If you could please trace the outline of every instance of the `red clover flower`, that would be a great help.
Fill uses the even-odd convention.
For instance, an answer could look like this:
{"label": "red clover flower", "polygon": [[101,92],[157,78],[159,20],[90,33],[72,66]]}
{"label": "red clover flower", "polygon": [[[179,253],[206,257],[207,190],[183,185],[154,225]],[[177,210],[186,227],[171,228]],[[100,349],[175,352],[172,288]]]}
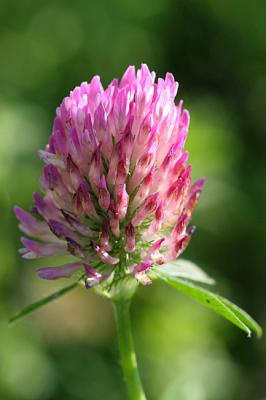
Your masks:
{"label": "red clover flower", "polygon": [[11,318],[10,323],[71,290],[84,280],[87,288],[96,287],[113,302],[116,318],[120,356],[129,400],[147,400],[139,376],[131,329],[129,307],[138,282],[144,285],[151,283],[151,279],[159,279],[210,308],[250,335],[253,330],[259,337],[262,331],[259,325],[244,311],[225,298],[197,285],[196,282],[213,285],[214,281],[191,261],[177,259],[186,248],[195,229],[190,223],[193,211],[198,201],[204,182],[204,177],[191,184],[191,165],[187,165],[188,153],[184,148],[189,126],[189,113],[183,106],[182,100],[175,104],[178,85],[172,74],[167,73],[164,79],[159,78],[155,83],[155,74],[144,64],[136,73],[133,65],[127,69],[120,82],[115,78],[104,91],[98,76],[71,91],[57,110],[50,139],[45,149],[38,152],[45,165],[41,179],[42,195],[34,193],[34,205],[30,213],[16,206],[15,212],[20,224],[20,229],[29,237],[22,237],[21,241],[24,246],[20,251],[23,258],[30,259],[70,254],[75,260],[61,266],[40,268],[37,272],[40,277],[47,280],[70,277],[79,270],[79,278],[73,283],[23,309]]}
{"label": "red clover flower", "polygon": [[182,108],[183,102],[175,103],[178,85],[172,74],[167,73],[164,80],[160,78],[155,83],[155,73],[150,71],[145,64],[136,73],[133,65],[127,69],[120,82],[115,78],[104,91],[99,76],[94,76],[90,83],[84,82],[73,90],[57,109],[51,136],[45,150],[40,150],[39,154],[45,165],[41,179],[42,196],[34,194],[34,205],[30,214],[17,206],[14,211],[20,222],[20,229],[33,239],[22,237],[21,241],[24,247],[20,252],[24,258],[31,259],[70,253],[76,260],[72,263],[56,267],[40,268],[37,273],[41,278],[50,280],[70,276],[77,270],[84,269],[87,287],[95,286],[112,276],[121,279],[130,273],[144,285],[151,282],[146,273],[153,265],[159,265],[175,259],[184,251],[190,240],[194,227],[188,227],[193,210],[197,202],[204,182],[203,177],[191,185],[191,165],[187,166],[188,154],[184,149],[189,126],[189,112]]}

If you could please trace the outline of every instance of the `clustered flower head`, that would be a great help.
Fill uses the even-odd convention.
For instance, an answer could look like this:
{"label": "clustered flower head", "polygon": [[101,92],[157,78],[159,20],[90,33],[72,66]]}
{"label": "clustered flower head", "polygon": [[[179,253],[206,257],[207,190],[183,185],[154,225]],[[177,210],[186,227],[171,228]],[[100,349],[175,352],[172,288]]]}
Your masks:
{"label": "clustered flower head", "polygon": [[16,206],[15,212],[23,232],[34,239],[21,238],[24,248],[19,251],[24,258],[31,259],[42,257],[70,254],[75,258],[73,262],[61,266],[38,269],[38,273],[41,278],[50,280],[70,276],[78,270],[83,271],[87,287],[92,287],[108,279],[120,280],[131,274],[144,285],[151,282],[146,272],[154,265],[159,265],[176,259],[187,247],[194,229],[189,223],[204,182],[203,178],[191,184],[191,165],[187,165],[188,155],[184,148],[189,126],[189,112],[183,106],[182,99],[176,106],[175,101],[178,85],[172,74],[167,73],[164,80],[160,78],[155,83],[155,73],[150,71],[145,64],[137,72],[132,65],[127,69],[120,82],[115,78],[104,91],[99,76],[94,76],[90,83],[84,82],[66,97],[56,112],[52,133],[45,150],[40,150],[39,154],[45,165],[41,179],[42,196],[34,192],[34,205],[30,213]]}

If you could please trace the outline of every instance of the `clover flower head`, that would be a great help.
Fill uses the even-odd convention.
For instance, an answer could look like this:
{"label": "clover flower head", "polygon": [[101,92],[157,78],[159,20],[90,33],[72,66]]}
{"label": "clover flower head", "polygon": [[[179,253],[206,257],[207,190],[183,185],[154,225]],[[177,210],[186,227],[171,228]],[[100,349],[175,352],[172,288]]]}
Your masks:
{"label": "clover flower head", "polygon": [[14,208],[22,231],[33,239],[22,237],[21,241],[24,247],[20,252],[24,258],[31,259],[70,253],[75,258],[73,262],[61,266],[38,269],[39,276],[47,280],[71,276],[75,271],[83,270],[87,287],[92,287],[109,279],[120,280],[131,274],[142,284],[151,283],[147,271],[154,265],[159,265],[175,259],[186,249],[195,227],[189,225],[192,213],[201,192],[204,179],[191,183],[191,166],[187,165],[188,155],[184,148],[189,126],[189,113],[183,106],[182,100],[175,104],[178,85],[172,74],[167,73],[164,79],[159,78],[155,83],[155,73],[150,71],[145,64],[137,72],[132,65],[127,69],[120,82],[115,78],[105,90],[98,76],[93,77],[90,83],[84,82],[73,90],[62,102],[56,113],[51,136],[47,145],[39,154],[45,165],[41,179],[42,196],[37,193],[33,195],[34,205],[30,213],[18,207]]}

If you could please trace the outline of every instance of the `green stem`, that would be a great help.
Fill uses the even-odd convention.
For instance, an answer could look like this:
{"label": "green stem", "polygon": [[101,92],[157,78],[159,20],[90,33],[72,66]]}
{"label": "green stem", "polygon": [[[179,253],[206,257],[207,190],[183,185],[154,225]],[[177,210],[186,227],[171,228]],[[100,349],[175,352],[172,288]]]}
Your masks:
{"label": "green stem", "polygon": [[118,340],[120,352],[121,365],[123,370],[124,377],[127,388],[128,396],[129,400],[147,400],[143,390],[139,374],[138,369],[134,346],[133,339],[131,331],[130,312],[129,313],[130,305],[130,300],[118,300],[113,303],[114,304],[117,328]]}

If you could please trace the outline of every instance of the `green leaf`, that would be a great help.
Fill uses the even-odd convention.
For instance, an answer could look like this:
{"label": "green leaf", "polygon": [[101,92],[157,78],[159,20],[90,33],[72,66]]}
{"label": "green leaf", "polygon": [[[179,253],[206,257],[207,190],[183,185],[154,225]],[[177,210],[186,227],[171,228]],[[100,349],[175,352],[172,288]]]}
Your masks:
{"label": "green leaf", "polygon": [[181,259],[176,260],[159,266],[160,267],[155,267],[150,271],[156,271],[159,275],[164,274],[168,277],[175,278],[181,278],[191,280],[208,284],[215,284],[215,280],[210,277],[199,267],[194,263],[190,261]]}
{"label": "green leaf", "polygon": [[10,324],[23,317],[31,313],[37,309],[60,297],[69,291],[75,288],[79,283],[79,281],[78,281],[60,289],[52,294],[37,301],[36,302],[29,305],[24,308],[9,319],[9,324]]}
{"label": "green leaf", "polygon": [[160,274],[160,268],[157,268],[156,273],[158,278],[179,290],[185,294],[193,298],[214,311],[218,314],[222,316],[226,319],[248,334],[248,336],[251,336],[251,331],[255,332],[259,338],[262,334],[262,330],[260,326],[244,311],[232,303],[228,300],[217,294],[215,294],[190,282],[180,278],[171,276],[172,275],[167,276],[165,272]]}
{"label": "green leaf", "polygon": [[246,326],[248,326],[251,330],[255,332],[258,337],[261,337],[263,332],[262,333],[262,329],[258,323],[245,311],[241,309],[241,308],[234,304],[230,301],[228,299],[222,298],[222,300],[225,304],[228,307],[233,311],[236,316],[244,322]]}

